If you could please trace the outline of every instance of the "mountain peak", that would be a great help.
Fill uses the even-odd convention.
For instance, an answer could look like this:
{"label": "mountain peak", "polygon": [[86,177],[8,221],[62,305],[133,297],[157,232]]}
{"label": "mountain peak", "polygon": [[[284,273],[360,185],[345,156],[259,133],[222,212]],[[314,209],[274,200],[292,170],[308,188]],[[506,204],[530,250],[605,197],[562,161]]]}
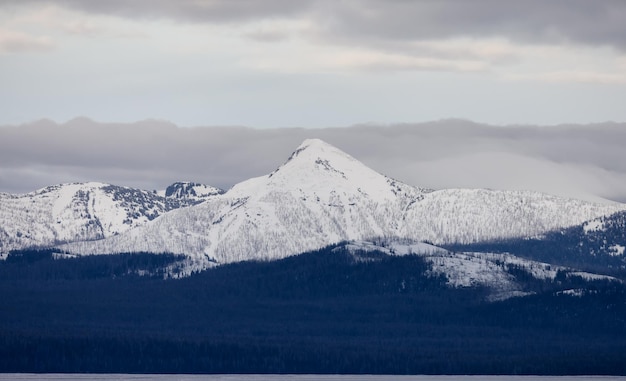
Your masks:
{"label": "mountain peak", "polygon": [[218,195],[224,193],[222,189],[194,182],[175,182],[166,188],[164,196],[168,198],[183,199],[191,199],[200,201],[204,201],[208,197]]}
{"label": "mountain peak", "polygon": [[315,174],[323,174],[325,178],[329,175],[335,177],[340,177],[347,180],[346,174],[353,172],[366,172],[372,176],[375,172],[358,161],[348,154],[328,143],[320,139],[305,139],[290,156],[286,162],[268,176],[271,177],[280,172],[286,175],[293,176],[296,172],[310,179]]}
{"label": "mountain peak", "polygon": [[362,196],[373,202],[379,203],[390,202],[396,199],[401,192],[410,198],[420,197],[422,190],[397,182],[377,172],[338,148],[320,139],[306,139],[298,146],[285,163],[268,175],[246,181],[236,185],[228,191],[227,195],[235,197],[244,197],[244,195],[253,195],[260,198],[269,193],[281,193],[290,192],[300,198],[306,199],[305,193],[330,205],[339,205],[336,201],[338,197],[345,198],[345,205],[354,204],[356,199]]}
{"label": "mountain peak", "polygon": [[357,161],[349,155],[332,145],[320,139],[305,139],[296,149],[287,160],[286,164],[298,158],[302,160],[310,159],[311,157],[316,156],[320,158],[324,158],[337,155],[350,158],[353,161]]}
{"label": "mountain peak", "polygon": [[304,140],[296,150],[297,151],[302,151],[307,149],[314,150],[324,150],[329,149],[338,150],[337,148],[330,144],[320,139],[316,138],[310,138]]}

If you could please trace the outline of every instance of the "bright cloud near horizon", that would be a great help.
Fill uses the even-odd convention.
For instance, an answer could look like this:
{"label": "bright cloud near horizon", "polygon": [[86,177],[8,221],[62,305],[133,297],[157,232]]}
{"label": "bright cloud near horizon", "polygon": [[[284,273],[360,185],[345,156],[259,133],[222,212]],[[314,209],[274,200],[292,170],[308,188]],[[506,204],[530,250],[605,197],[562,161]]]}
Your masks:
{"label": "bright cloud near horizon", "polygon": [[182,0],[178,1],[0,0],[0,125],[21,124],[48,117],[61,123],[80,115],[104,122],[131,122],[148,118],[168,120],[182,126],[239,125],[254,127],[317,127],[344,126],[367,122],[378,123],[417,122],[453,117],[494,124],[546,124],[626,121],[626,2],[619,0],[530,0],[526,1],[474,0],[469,1],[293,0]]}

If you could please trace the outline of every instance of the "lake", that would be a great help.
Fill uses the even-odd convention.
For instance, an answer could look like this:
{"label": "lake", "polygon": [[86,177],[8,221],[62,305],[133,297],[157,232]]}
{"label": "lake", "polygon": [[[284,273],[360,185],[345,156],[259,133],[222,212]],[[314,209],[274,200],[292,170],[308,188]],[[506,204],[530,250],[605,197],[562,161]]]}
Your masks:
{"label": "lake", "polygon": [[435,376],[425,375],[405,376],[399,375],[395,376],[385,375],[158,375],[136,374],[0,374],[0,380],[23,381],[37,380],[48,381],[60,380],[81,381],[97,381],[104,380],[127,381],[259,381],[354,381],[464,381],[578,381],[588,380],[609,381],[626,380],[626,377],[614,376]]}

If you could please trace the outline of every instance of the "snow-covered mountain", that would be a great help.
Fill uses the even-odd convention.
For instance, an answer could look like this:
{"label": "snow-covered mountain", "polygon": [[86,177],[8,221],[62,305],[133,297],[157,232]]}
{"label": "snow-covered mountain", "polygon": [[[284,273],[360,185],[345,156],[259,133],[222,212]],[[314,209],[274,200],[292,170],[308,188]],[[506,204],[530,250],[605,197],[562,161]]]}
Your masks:
{"label": "snow-covered mountain", "polygon": [[320,140],[312,139],[303,142],[283,165],[270,174],[239,183],[224,194],[213,197],[198,205],[169,212],[150,222],[119,235],[93,242],[77,242],[63,246],[64,250],[79,254],[102,254],[135,251],[179,253],[189,255],[193,268],[200,269],[215,263],[226,263],[256,259],[276,259],[320,248],[336,242],[366,240],[378,237],[395,240],[428,241],[436,244],[474,242],[500,238],[539,235],[553,229],[575,225],[594,218],[626,209],[626,204],[597,204],[552,196],[534,192],[455,189],[434,191],[416,188],[384,176],[367,167],[346,153]]}
{"label": "snow-covered mountain", "polygon": [[[209,197],[207,192],[197,194],[193,197],[164,197],[147,191],[101,183],[91,182],[55,185],[22,195],[0,194],[0,255],[5,255],[11,250],[32,247],[44,247],[68,242],[97,240],[118,234],[141,225],[170,210],[195,204]],[[199,189],[215,189],[210,186]]]}

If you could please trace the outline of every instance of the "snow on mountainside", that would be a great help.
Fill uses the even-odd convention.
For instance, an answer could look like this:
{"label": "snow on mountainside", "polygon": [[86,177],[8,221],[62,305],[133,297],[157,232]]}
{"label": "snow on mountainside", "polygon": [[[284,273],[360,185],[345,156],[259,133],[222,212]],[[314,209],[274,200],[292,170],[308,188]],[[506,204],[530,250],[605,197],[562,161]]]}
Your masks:
{"label": "snow on mountainside", "polygon": [[407,212],[407,220],[414,223],[406,224],[405,236],[429,241],[435,244],[470,243],[510,237],[533,237],[555,229],[576,225],[594,218],[626,209],[626,204],[612,205],[598,204],[528,191],[503,191],[479,189],[446,189],[427,194],[421,202],[412,205]]}
{"label": "snow on mountainside", "polygon": [[586,222],[581,228],[574,232],[578,233],[578,247],[589,247],[590,254],[596,256],[606,255],[616,257],[621,257],[626,258],[625,254],[626,244],[626,212],[619,212],[609,216],[605,216]]}
{"label": "snow on mountainside", "polygon": [[[550,256],[550,248],[557,244],[561,247],[560,254],[566,256],[570,259],[576,259],[579,263],[589,265],[603,265],[613,270],[621,269],[622,274],[626,274],[626,211],[621,211],[610,215],[597,218],[567,229],[550,232],[536,242],[545,244],[544,255]],[[523,247],[524,241],[517,246]]]}
{"label": "snow on mountainside", "polygon": [[336,242],[364,240],[379,237],[439,243],[472,242],[507,237],[539,235],[549,230],[581,223],[599,216],[626,209],[626,205],[606,205],[561,198],[533,192],[521,192],[456,189],[433,191],[412,187],[379,174],[340,150],[320,140],[312,139],[303,142],[286,162],[271,174],[239,183],[226,193],[211,198],[202,204],[170,212],[151,222],[120,235],[96,242],[78,242],[62,246],[65,250],[79,254],[101,254],[134,251],[165,252],[185,254],[191,257],[192,267],[198,269],[214,263],[225,263],[255,259],[276,259],[320,248]]}
{"label": "snow on mountainside", "polygon": [[[489,300],[499,300],[511,297],[532,294],[528,289],[528,277],[540,280],[554,281],[560,273],[566,277],[580,277],[587,280],[606,280],[620,282],[616,278],[577,270],[572,268],[521,258],[510,254],[473,252],[452,252],[439,247],[423,243],[407,243],[391,242],[383,245],[364,241],[348,242],[339,246],[333,250],[346,249],[352,253],[373,252],[380,252],[390,255],[405,255],[414,254],[422,257],[431,264],[432,268],[431,272],[435,275],[444,275],[451,287],[484,287],[489,289]],[[518,280],[519,274],[524,279]]]}
{"label": "snow on mountainside", "polygon": [[548,231],[539,236],[531,237],[524,237],[469,244],[451,245],[444,245],[449,249],[460,251],[473,251],[507,253],[552,264],[572,267],[587,271],[614,276],[626,281],[626,211],[622,210],[612,214],[607,215],[565,228]]}
{"label": "snow on mountainside", "polygon": [[143,224],[170,210],[198,203],[199,199],[181,199],[158,196],[152,192],[100,183],[84,183],[64,184],[46,187],[31,193],[20,195],[0,194],[0,255],[6,255],[10,250],[31,247],[43,247],[67,242],[96,240],[112,236]]}

